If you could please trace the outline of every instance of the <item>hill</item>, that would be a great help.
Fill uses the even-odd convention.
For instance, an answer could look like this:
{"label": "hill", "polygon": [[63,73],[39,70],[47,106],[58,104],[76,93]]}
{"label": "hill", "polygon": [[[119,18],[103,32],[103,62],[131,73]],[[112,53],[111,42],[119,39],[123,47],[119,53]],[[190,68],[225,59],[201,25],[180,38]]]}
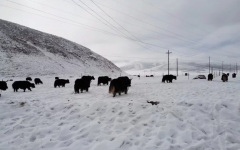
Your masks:
{"label": "hill", "polygon": [[13,23],[6,21],[0,19],[0,76],[16,76],[39,75],[47,75],[64,74],[71,75],[90,74],[99,75],[114,74],[118,74],[122,71],[118,67],[108,60],[99,55],[95,53],[89,49],[83,46],[60,37],[45,33],[26,27]]}

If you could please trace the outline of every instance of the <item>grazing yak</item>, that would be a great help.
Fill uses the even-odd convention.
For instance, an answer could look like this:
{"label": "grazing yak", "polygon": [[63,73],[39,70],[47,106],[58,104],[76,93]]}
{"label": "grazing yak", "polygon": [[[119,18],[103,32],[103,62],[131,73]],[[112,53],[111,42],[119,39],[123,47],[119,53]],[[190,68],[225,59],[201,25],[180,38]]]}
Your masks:
{"label": "grazing yak", "polygon": [[228,81],[228,77],[227,74],[223,73],[221,79],[223,82],[227,82]]}
{"label": "grazing yak", "polygon": [[212,81],[213,79],[213,74],[209,73],[211,74],[208,74],[208,81]]}
{"label": "grazing yak", "polygon": [[98,86],[102,84],[101,83],[104,85],[107,84],[108,86],[108,82],[111,81],[111,80],[112,79],[107,76],[101,76],[99,77],[98,78],[98,85],[97,83]]}
{"label": "grazing yak", "polygon": [[32,81],[32,78],[31,77],[27,77],[26,80],[27,81]]}
{"label": "grazing yak", "polygon": [[236,73],[233,73],[232,76],[232,78],[236,78]]}
{"label": "grazing yak", "polygon": [[83,90],[86,90],[87,91],[87,93],[90,86],[91,80],[92,80],[96,79],[92,76],[84,76],[80,79],[76,79],[75,82],[74,89],[75,93],[79,93],[79,91],[80,89],[82,94]]}
{"label": "grazing yak", "polygon": [[40,79],[41,78],[35,78],[34,81],[36,85],[40,84],[44,84],[43,83]]}
{"label": "grazing yak", "polygon": [[23,89],[25,93],[26,88],[27,89],[31,91],[31,88],[35,88],[35,87],[34,83],[30,83],[29,81],[15,81],[12,85],[13,90],[14,88],[14,92],[18,92],[18,89]]}
{"label": "grazing yak", "polygon": [[55,89],[57,86],[59,87],[63,86],[61,87],[65,87],[65,83],[66,84],[70,83],[68,79],[56,79],[54,83],[54,84]]}
{"label": "grazing yak", "polygon": [[[0,90],[2,91],[3,90],[4,91],[8,89],[7,82],[8,81],[0,81]],[[0,96],[1,98],[1,94],[0,92]]]}
{"label": "grazing yak", "polygon": [[164,84],[166,80],[167,82],[168,83],[172,83],[173,78],[174,79],[177,80],[177,77],[173,75],[164,75],[162,79],[162,81]]}
{"label": "grazing yak", "polygon": [[129,79],[129,78],[125,76],[126,77],[120,77],[116,79],[113,79],[110,84],[109,89],[109,93],[112,93],[114,98],[116,95],[117,92],[120,96],[123,91],[126,95],[128,91],[128,89],[131,85],[131,80],[133,79]]}

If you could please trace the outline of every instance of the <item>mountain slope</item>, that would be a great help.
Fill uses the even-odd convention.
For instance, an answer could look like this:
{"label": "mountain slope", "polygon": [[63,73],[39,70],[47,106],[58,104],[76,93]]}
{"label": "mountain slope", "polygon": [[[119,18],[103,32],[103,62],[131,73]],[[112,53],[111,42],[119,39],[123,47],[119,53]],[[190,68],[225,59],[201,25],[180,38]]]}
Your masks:
{"label": "mountain slope", "polygon": [[0,76],[15,76],[38,75],[69,74],[67,75],[93,74],[98,75],[115,74],[121,72],[119,68],[111,62],[99,55],[93,52],[89,49],[78,44],[65,39],[38,31],[19,25],[6,21],[0,19]]}

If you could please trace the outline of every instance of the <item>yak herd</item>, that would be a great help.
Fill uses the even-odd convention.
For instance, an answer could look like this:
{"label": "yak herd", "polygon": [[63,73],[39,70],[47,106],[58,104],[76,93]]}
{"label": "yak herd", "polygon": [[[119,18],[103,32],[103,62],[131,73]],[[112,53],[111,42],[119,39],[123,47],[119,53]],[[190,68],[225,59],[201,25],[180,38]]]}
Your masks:
{"label": "yak herd", "polygon": [[[117,79],[112,79],[107,76],[99,76],[97,84],[98,86],[103,85],[108,85],[110,81],[109,92],[109,93],[113,94],[113,98],[117,95],[116,94],[122,95],[120,94],[123,93],[127,94],[128,90],[131,85],[131,80],[133,79],[130,79],[126,76],[115,78]],[[43,83],[40,78],[36,78],[34,79],[34,83],[31,83],[32,79],[31,77],[27,77],[25,81],[15,81],[12,85],[14,92],[18,92],[19,89],[21,89],[25,92],[27,88],[31,92],[31,88],[35,88],[35,85],[42,84],[44,84]],[[83,76],[80,78],[75,80],[74,89],[74,93],[79,93],[84,91],[88,92],[90,87],[91,80],[95,80],[94,76]],[[65,87],[65,85],[70,83],[71,82],[67,79],[59,79],[59,77],[55,77],[54,86],[54,88],[61,87]],[[177,81],[177,77],[173,75],[164,75],[162,79],[162,82],[172,83],[173,79]],[[0,81],[0,90],[4,91],[8,89],[7,82],[8,81]],[[221,79],[223,82],[227,82],[228,80],[229,73],[226,73],[228,74],[223,73]],[[212,81],[213,79],[213,74],[208,74],[208,81]],[[236,78],[236,73],[232,73],[232,78]],[[152,76],[147,76],[150,77],[154,77]],[[0,96],[1,98],[1,94],[0,92]]]}

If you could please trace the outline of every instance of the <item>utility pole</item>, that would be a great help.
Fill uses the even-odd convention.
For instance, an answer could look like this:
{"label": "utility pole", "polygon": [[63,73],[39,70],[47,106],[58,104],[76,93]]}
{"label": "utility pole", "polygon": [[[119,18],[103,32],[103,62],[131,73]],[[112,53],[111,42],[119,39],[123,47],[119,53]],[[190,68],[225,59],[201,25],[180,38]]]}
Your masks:
{"label": "utility pole", "polygon": [[210,56],[209,58],[209,75],[210,73]]}
{"label": "utility pole", "polygon": [[222,75],[223,73],[223,60],[222,62]]}
{"label": "utility pole", "polygon": [[169,52],[169,49],[167,53],[168,55],[168,76],[169,74],[169,55],[173,52]]}
{"label": "utility pole", "polygon": [[177,77],[178,75],[178,57],[177,59]]}
{"label": "utility pole", "polygon": [[230,74],[231,72],[231,63],[230,65]]}
{"label": "utility pole", "polygon": [[211,72],[213,75],[213,67],[210,69],[212,70]]}
{"label": "utility pole", "polygon": [[238,65],[236,63],[236,75],[238,71]]}

